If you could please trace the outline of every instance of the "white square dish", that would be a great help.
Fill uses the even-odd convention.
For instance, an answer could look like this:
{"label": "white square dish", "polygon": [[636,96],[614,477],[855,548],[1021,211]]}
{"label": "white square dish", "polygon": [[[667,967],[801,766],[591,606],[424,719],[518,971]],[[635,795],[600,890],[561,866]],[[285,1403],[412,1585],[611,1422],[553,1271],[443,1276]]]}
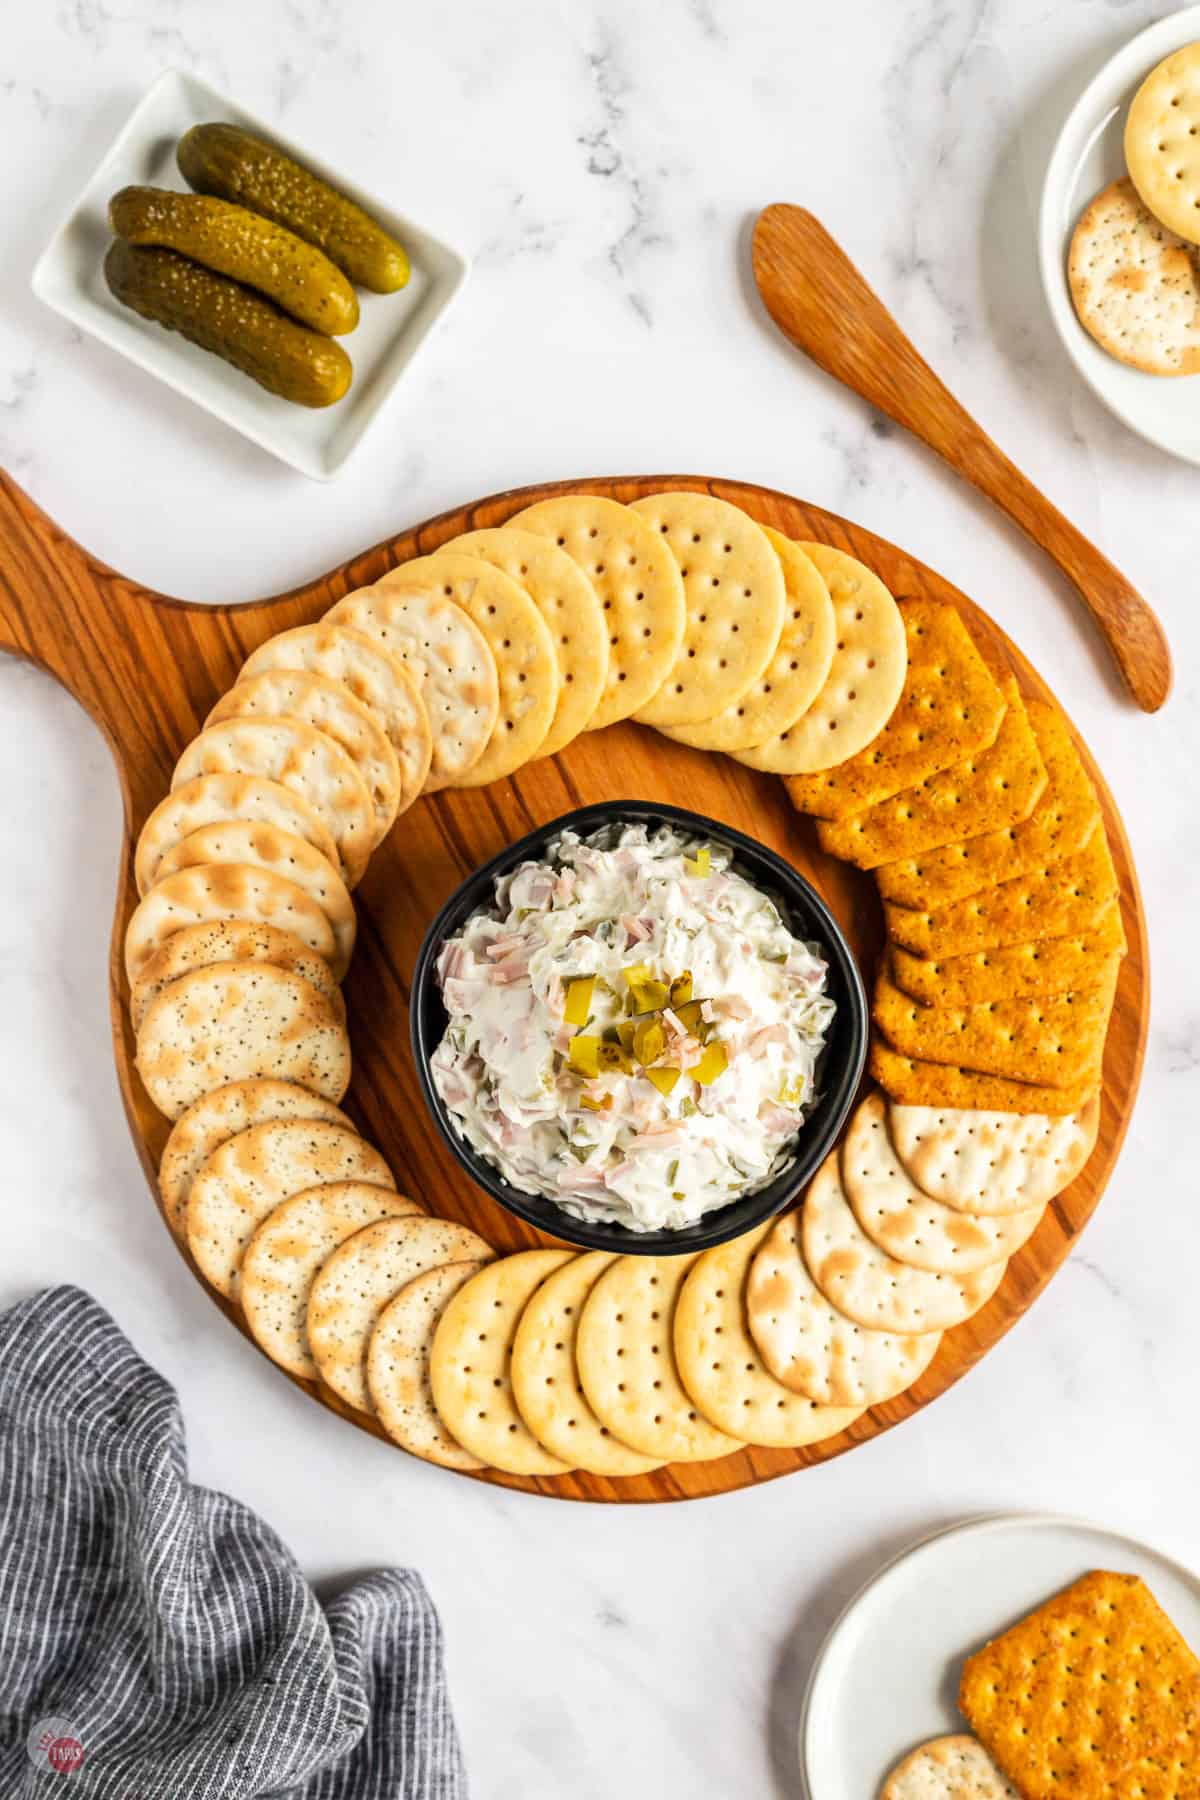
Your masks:
{"label": "white square dish", "polygon": [[[464,256],[318,160],[306,146],[294,144],[193,76],[171,70],[158,79],[141,101],[34,267],[31,286],[41,301],[313,480],[332,480],[345,463],[462,286],[469,270]],[[107,289],[102,264],[111,233],[107,221],[108,199],[125,184],[143,184],[186,189],[175,163],[176,143],[195,123],[228,121],[265,138],[365,208],[408,249],[412,272],[407,286],[392,295],[360,293],[361,319],[355,331],[340,339],[354,366],[354,382],[345,398],[328,409],[313,410],[281,400],[220,359],[120,305]]]}

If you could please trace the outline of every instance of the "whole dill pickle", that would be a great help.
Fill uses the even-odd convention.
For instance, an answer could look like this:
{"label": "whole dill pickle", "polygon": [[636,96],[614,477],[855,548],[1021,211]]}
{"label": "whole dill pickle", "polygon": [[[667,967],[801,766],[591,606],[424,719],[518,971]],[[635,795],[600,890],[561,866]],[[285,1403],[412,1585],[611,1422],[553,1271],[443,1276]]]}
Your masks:
{"label": "whole dill pickle", "polygon": [[306,327],[335,336],[354,330],[359,318],[358,299],[349,281],[323,252],[280,225],[241,206],[207,195],[132,185],[121,190],[110,200],[109,217],[114,234],[137,246],[170,249],[262,293]]}
{"label": "whole dill pickle", "polygon": [[352,281],[376,293],[390,293],[404,286],[409,278],[409,260],[405,249],[356,204],[273,147],[240,128],[222,122],[193,126],[178,143],[177,166],[191,187],[200,192],[235,202],[271,219],[322,250]]}
{"label": "whole dill pickle", "polygon": [[137,247],[117,237],[107,252],[103,271],[110,290],[122,304],[229,362],[274,394],[300,405],[323,408],[341,399],[351,384],[353,366],[340,344],[295,322],[260,295],[167,249]]}

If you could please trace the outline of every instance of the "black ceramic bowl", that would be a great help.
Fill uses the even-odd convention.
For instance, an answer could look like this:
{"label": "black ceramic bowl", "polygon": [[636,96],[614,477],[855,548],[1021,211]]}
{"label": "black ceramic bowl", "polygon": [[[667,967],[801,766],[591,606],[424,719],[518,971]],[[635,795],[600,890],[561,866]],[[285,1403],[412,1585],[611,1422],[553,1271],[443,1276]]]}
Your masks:
{"label": "black ceramic bowl", "polygon": [[[482,866],[451,896],[428,929],[416,961],[411,992],[412,1051],[425,1100],[453,1156],[476,1183],[503,1207],[544,1233],[590,1248],[649,1255],[680,1254],[705,1249],[729,1240],[784,1209],[813,1174],[837,1138],[859,1083],[867,1053],[867,1005],[861,978],[840,927],[814,887],[779,855],[735,829],[683,809],[636,801],[611,801],[574,810],[535,830]],[[630,823],[671,826],[730,847],[736,869],[775,900],[796,936],[819,943],[828,964],[827,990],[837,1005],[836,1015],[818,1065],[819,1098],[800,1131],[796,1158],[772,1181],[682,1229],[636,1232],[616,1223],[580,1222],[544,1196],[515,1189],[460,1137],[430,1075],[430,1061],[448,1023],[435,970],[442,944],[458,933],[470,915],[493,905],[495,879],[526,860],[544,861],[549,844],[568,828],[584,838],[605,825]]]}

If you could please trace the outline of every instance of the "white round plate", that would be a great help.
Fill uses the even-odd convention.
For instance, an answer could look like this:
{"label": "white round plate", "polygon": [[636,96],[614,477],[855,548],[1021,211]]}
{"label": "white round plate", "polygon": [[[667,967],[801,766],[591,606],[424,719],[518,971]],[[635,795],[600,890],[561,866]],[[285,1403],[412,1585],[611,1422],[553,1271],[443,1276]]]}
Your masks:
{"label": "white round plate", "polygon": [[887,1773],[906,1752],[930,1737],[967,1730],[955,1702],[963,1659],[1084,1573],[1099,1568],[1140,1574],[1189,1643],[1200,1649],[1200,1577],[1145,1544],[1093,1524],[1050,1515],[1017,1515],[986,1519],[951,1528],[902,1553],[873,1578],[844,1611],[827,1638],[811,1673],[800,1730],[800,1758],[808,1800],[874,1800]]}
{"label": "white round plate", "polygon": [[1094,392],[1126,425],[1155,445],[1189,462],[1200,464],[1200,376],[1163,377],[1144,374],[1113,359],[1084,331],[1074,312],[1066,271],[1069,242],[1079,214],[1098,191],[1127,173],[1123,153],[1123,129],[1129,102],[1149,71],[1174,50],[1200,39],[1200,6],[1192,6],[1160,20],[1127,43],[1093,78],[1068,116],[1051,155],[1043,187],[1039,231],[1039,255],[1043,283],[1053,321],[1073,363]]}

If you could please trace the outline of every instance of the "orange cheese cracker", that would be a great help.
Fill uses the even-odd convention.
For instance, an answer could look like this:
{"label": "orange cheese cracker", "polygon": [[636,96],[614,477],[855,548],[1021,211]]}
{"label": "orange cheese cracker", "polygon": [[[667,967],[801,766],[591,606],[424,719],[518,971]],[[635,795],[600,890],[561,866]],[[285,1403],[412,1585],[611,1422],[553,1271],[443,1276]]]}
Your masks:
{"label": "orange cheese cracker", "polygon": [[1001,685],[1007,709],[993,743],[875,805],[838,820],[820,820],[817,838],[827,853],[865,869],[1019,823],[1029,816],[1045,788],[1047,776],[1015,678],[1006,677]]}
{"label": "orange cheese cracker", "polygon": [[[1189,1800],[1200,1791],[1200,1663],[1139,1577],[1093,1570],[966,1660],[960,1684],[959,1704],[977,1737],[1027,1800],[1133,1800],[1140,1792],[1163,1800]],[[1179,1779],[1163,1783],[1157,1776],[1175,1769]]]}
{"label": "orange cheese cracker", "polygon": [[907,641],[907,669],[900,699],[884,727],[865,748],[842,763],[816,773],[785,777],[785,785],[796,809],[829,819],[842,818],[874,805],[994,743],[1005,711],[1005,696],[974,643],[957,609],[949,604],[911,600],[900,605]]}

